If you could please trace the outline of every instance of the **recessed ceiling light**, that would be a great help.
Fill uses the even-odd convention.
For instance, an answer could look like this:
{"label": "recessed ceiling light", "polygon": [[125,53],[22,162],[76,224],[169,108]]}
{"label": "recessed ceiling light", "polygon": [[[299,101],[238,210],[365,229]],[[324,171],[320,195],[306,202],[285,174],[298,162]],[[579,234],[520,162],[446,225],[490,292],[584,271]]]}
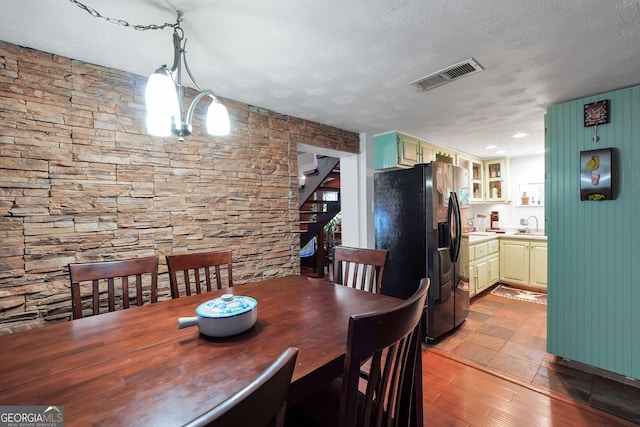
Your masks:
{"label": "recessed ceiling light", "polygon": [[523,132],[519,132],[512,135],[513,138],[520,138],[530,135],[527,133]]}
{"label": "recessed ceiling light", "polygon": [[489,145],[484,147],[486,148],[484,149],[492,150],[490,149],[494,149],[497,147],[494,145]]}
{"label": "recessed ceiling light", "polygon": [[506,153],[506,150],[500,150],[496,151],[496,154],[502,154]]}

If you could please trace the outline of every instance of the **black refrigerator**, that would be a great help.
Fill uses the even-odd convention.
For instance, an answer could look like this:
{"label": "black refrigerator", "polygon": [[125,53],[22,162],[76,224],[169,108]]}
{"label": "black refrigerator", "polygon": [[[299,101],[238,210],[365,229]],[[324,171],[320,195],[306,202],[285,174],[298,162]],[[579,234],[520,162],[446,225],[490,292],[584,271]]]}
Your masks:
{"label": "black refrigerator", "polygon": [[459,326],[468,315],[470,302],[468,278],[462,277],[459,262],[463,217],[468,215],[469,178],[467,170],[447,163],[433,162],[428,164],[420,164],[408,169],[379,172],[374,175],[374,212],[376,249],[388,249],[389,255],[384,274],[382,293],[405,299],[409,297],[417,290],[421,278],[429,277],[431,282],[422,323],[426,342],[432,343]]}

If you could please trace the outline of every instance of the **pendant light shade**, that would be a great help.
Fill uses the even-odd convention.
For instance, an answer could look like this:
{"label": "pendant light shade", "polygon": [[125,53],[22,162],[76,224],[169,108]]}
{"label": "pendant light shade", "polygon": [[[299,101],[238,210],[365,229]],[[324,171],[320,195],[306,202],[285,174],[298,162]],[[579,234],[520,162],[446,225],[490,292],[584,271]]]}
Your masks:
{"label": "pendant light shade", "polygon": [[162,137],[167,137],[172,134],[171,125],[171,118],[165,115],[160,114],[151,112],[148,112],[147,115],[146,126],[147,124],[147,131],[150,135]]}
{"label": "pendant light shade", "polygon": [[228,112],[225,106],[215,101],[208,107],[206,123],[207,131],[210,135],[220,136],[228,135],[230,131],[230,122]]}
{"label": "pendant light shade", "polygon": [[[185,50],[186,40],[180,24],[182,17],[182,12],[178,10],[178,19],[174,29],[173,39],[174,49],[174,63],[170,69],[165,64],[159,68],[149,77],[145,91],[145,99],[147,111],[147,130],[149,134],[156,136],[169,136],[173,133],[182,141],[184,137],[192,133],[192,119],[196,105],[203,97],[211,97],[212,103],[208,109],[206,123],[207,132],[212,135],[221,136],[229,134],[230,128],[230,121],[226,107],[220,103],[212,92],[201,87],[190,72],[186,59]],[[194,99],[188,109],[185,119],[183,120],[182,110],[184,103],[184,91],[182,83],[182,66],[183,62],[186,71],[200,93]]]}
{"label": "pendant light shade", "polygon": [[149,78],[145,92],[145,99],[147,111],[147,130],[149,134],[156,136],[170,136],[172,132],[172,128],[176,126],[176,120],[180,120],[180,106],[175,84],[167,67],[161,67],[153,74]]}

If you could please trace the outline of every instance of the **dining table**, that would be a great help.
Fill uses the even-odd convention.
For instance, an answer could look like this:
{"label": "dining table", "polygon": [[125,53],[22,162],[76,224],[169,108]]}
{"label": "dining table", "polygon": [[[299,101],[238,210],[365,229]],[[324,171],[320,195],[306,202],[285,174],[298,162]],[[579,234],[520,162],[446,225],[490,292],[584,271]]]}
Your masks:
{"label": "dining table", "polygon": [[[400,303],[400,299],[294,275],[256,282],[54,324],[14,334],[0,336],[0,405],[43,405],[63,408],[65,426],[111,425],[126,426],[175,426],[184,424],[228,398],[249,384],[288,347],[297,347],[299,351],[287,401],[295,402],[342,374],[350,315],[391,308]],[[177,318],[195,316],[196,306],[226,293],[254,297],[257,301],[257,322],[248,330],[232,337],[214,338],[200,334],[197,327],[178,329]]]}

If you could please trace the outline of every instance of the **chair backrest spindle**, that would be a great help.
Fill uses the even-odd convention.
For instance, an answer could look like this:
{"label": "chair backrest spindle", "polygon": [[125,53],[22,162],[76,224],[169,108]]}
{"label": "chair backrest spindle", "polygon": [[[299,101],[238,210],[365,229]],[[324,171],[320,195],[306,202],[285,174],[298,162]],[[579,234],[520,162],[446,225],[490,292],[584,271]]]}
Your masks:
{"label": "chair backrest spindle", "polygon": [[[226,267],[227,283],[228,288],[233,286],[232,267],[232,254],[231,250],[217,251],[185,254],[171,255],[167,255],[166,258],[169,274],[172,298],[178,298],[182,295],[190,296],[194,293],[199,294],[217,289],[222,289],[223,284],[222,279],[224,269],[220,267]],[[215,282],[212,282],[212,273],[215,273]],[[181,276],[182,281],[178,280]]]}
{"label": "chair backrest spindle", "polygon": [[100,314],[100,306],[101,296],[100,283],[106,283],[107,311],[116,311],[116,300],[120,300],[121,294],[121,304],[123,309],[130,308],[129,277],[135,277],[135,301],[137,306],[143,305],[144,301],[143,296],[144,290],[143,278],[150,277],[149,292],[149,303],[157,303],[157,290],[158,256],[112,261],[81,263],[75,263],[69,264],[69,271],[71,284],[72,304],[72,314],[74,319],[83,317],[83,298],[81,282],[90,282],[91,295],[89,299],[92,305],[91,311],[93,315]]}
{"label": "chair backrest spindle", "polygon": [[333,262],[333,281],[338,284],[342,284],[350,287],[375,293],[381,293],[382,283],[388,252],[387,250],[375,249],[356,248],[343,246],[336,246],[334,249]]}

